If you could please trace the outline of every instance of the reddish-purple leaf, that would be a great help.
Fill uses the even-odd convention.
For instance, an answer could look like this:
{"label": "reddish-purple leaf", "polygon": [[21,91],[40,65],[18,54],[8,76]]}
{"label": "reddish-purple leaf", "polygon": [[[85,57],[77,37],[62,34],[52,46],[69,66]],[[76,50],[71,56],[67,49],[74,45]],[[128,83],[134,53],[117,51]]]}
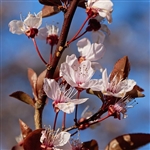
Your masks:
{"label": "reddish-purple leaf", "polygon": [[38,76],[37,83],[37,88],[38,98],[40,98],[43,93],[43,87],[44,79],[46,75],[47,70],[45,70]]}
{"label": "reddish-purple leaf", "polygon": [[[53,6],[57,6],[57,7],[62,5],[61,1],[60,0],[54,0],[56,1],[52,0],[39,0],[40,3],[46,5]],[[78,6],[84,8],[85,8],[85,0],[79,0]],[[63,3],[64,0],[62,0]]]}
{"label": "reddish-purple leaf", "polygon": [[54,6],[58,6],[62,5],[60,0],[39,0],[40,3],[45,5]]}
{"label": "reddish-purple leaf", "polygon": [[92,141],[83,142],[82,147],[83,150],[85,149],[86,150],[98,150],[98,144],[96,140],[90,140]]}
{"label": "reddish-purple leaf", "polygon": [[51,16],[60,12],[60,9],[56,6],[49,6],[45,5],[42,10],[42,15],[43,19],[45,17]]}
{"label": "reddish-purple leaf", "polygon": [[17,91],[9,95],[10,96],[15,98],[21,101],[34,107],[34,103],[31,97],[27,94],[21,91]]}
{"label": "reddish-purple leaf", "polygon": [[32,90],[35,100],[37,100],[37,94],[36,91],[37,93],[36,89],[37,79],[37,75],[34,71],[33,69],[29,68],[28,69],[28,77],[30,84],[32,88]]}
{"label": "reddish-purple leaf", "polygon": [[31,131],[32,133],[32,129],[28,127],[30,126],[27,126],[20,118],[19,121],[21,132],[23,138],[24,140]]}
{"label": "reddish-purple leaf", "polygon": [[144,97],[145,95],[141,92],[145,91],[137,85],[135,85],[133,89],[125,94],[127,95],[125,96],[130,96],[128,97],[133,98]]}
{"label": "reddish-purple leaf", "polygon": [[150,134],[140,133],[136,133],[134,134],[128,134],[122,135],[114,139],[109,143],[105,149],[106,150],[133,150],[145,145],[149,143],[150,141]]}
{"label": "reddish-purple leaf", "polygon": [[123,80],[127,78],[130,70],[130,65],[129,60],[127,56],[125,56],[123,57],[116,62],[116,64],[115,64],[110,76],[110,81],[112,81],[112,80],[116,75],[116,79],[119,83],[120,80]]}
{"label": "reddish-purple leaf", "polygon": [[86,7],[85,6],[85,2],[87,1],[83,0],[79,0],[78,6],[85,9]]}
{"label": "reddish-purple leaf", "polygon": [[25,150],[41,150],[41,142],[40,144],[41,131],[44,129],[39,129],[35,130],[33,132],[29,133],[29,134],[24,141],[23,145],[24,149]]}
{"label": "reddish-purple leaf", "polygon": [[17,145],[15,146],[10,150],[24,150],[23,146]]}

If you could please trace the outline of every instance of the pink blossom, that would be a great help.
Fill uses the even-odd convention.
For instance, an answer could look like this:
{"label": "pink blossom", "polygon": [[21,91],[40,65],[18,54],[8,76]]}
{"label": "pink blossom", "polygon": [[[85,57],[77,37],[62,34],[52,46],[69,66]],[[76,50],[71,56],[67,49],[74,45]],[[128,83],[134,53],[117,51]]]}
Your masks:
{"label": "pink blossom", "polygon": [[41,10],[38,14],[34,14],[34,15],[29,13],[25,20],[24,21],[22,20],[13,20],[9,23],[8,27],[9,26],[10,33],[11,32],[14,34],[18,34],[18,35],[22,34],[26,34],[29,37],[34,37],[38,32],[37,28],[38,29],[41,26],[42,22],[42,12]]}
{"label": "pink blossom", "polygon": [[101,65],[97,62],[95,62],[99,60],[103,57],[105,50],[104,45],[101,43],[94,43],[90,44],[92,43],[86,38],[84,38],[77,42],[78,50],[79,52],[81,57],[82,57],[86,60],[92,61],[91,62],[92,68],[100,70],[98,69],[102,69]]}
{"label": "pink blossom", "polygon": [[137,83],[133,80],[129,79],[121,80],[118,82],[117,83],[116,76],[113,78],[111,82],[109,82],[109,77],[107,75],[107,70],[105,69],[102,74],[102,79],[99,80],[99,83],[101,86],[99,90],[105,95],[117,97],[121,97],[123,98],[129,90],[130,92],[136,84]]}
{"label": "pink blossom", "polygon": [[119,120],[120,118],[120,114],[123,114],[123,119],[127,118],[128,115],[126,113],[128,108],[132,108],[134,106],[132,105],[133,103],[131,105],[129,104],[133,101],[129,98],[125,97],[126,98],[121,98],[118,102],[113,105],[110,105],[108,110],[110,114],[114,115],[116,119],[116,116]]}
{"label": "pink blossom", "polygon": [[112,22],[112,18],[111,14],[113,9],[112,10],[113,4],[110,0],[88,0],[86,4],[86,6],[87,10],[92,9],[92,11],[98,13],[99,16],[103,18],[106,18],[110,24]]}
{"label": "pink blossom", "polygon": [[66,87],[60,87],[58,83],[53,79],[49,79],[45,78],[44,81],[44,85],[43,87],[45,92],[47,96],[53,100],[54,100],[53,104],[55,108],[59,108],[58,109],[63,111],[64,112],[69,114],[73,112],[75,108],[75,105],[84,103],[84,102],[88,100],[88,98],[78,99],[71,99],[77,92],[74,93],[74,89],[71,88],[67,90],[66,91]]}
{"label": "pink blossom", "polygon": [[67,132],[61,131],[63,132],[59,132],[59,128],[57,131],[54,131],[50,128],[46,128],[46,129],[42,131],[42,135],[40,139],[40,142],[43,144],[40,146],[46,150],[52,150],[50,149],[57,150],[72,150],[71,143],[70,145],[69,141],[71,134]]}
{"label": "pink blossom", "polygon": [[91,62],[88,60],[83,61],[80,63],[79,64],[78,60],[74,54],[70,56],[67,56],[66,58],[66,62],[62,63],[60,69],[60,73],[67,82],[69,84],[73,87],[79,88],[82,89],[86,89],[90,88],[96,91],[99,90],[99,84],[98,80],[94,79],[91,79],[91,78],[95,72],[91,65]]}
{"label": "pink blossom", "polygon": [[58,42],[58,36],[59,28],[57,26],[51,25],[46,25],[46,27],[40,28],[38,34],[38,38],[46,40],[48,44],[49,43],[51,45],[56,45]]}

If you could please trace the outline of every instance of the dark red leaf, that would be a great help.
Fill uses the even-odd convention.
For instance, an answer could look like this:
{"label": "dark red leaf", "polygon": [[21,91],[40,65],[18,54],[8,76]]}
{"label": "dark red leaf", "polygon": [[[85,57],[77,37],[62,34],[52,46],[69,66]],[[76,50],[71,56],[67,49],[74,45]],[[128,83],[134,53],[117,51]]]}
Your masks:
{"label": "dark red leaf", "polygon": [[60,0],[39,0],[40,3],[45,5],[54,6],[58,6],[62,5]]}
{"label": "dark red leaf", "polygon": [[29,133],[29,134],[26,139],[25,139],[23,144],[24,150],[42,150],[41,147],[40,139],[41,135],[41,131],[44,129],[38,129],[36,130],[32,131],[34,132]]}
{"label": "dark red leaf", "polygon": [[86,8],[85,5],[85,0],[79,0],[78,6],[82,8]]}
{"label": "dark red leaf", "polygon": [[116,62],[116,64],[115,64],[110,76],[110,81],[112,81],[112,80],[116,75],[116,79],[119,83],[120,80],[123,80],[127,78],[130,70],[130,65],[129,60],[127,56],[125,56],[123,57]]}
{"label": "dark red leaf", "polygon": [[[57,7],[62,5],[61,1],[59,0],[54,0],[56,1],[52,0],[39,0],[40,3],[46,5],[53,6],[57,6]],[[84,8],[85,8],[85,0],[79,0],[78,6]]]}
{"label": "dark red leaf", "polygon": [[17,146],[15,146],[10,150],[24,150],[23,146],[15,145]]}
{"label": "dark red leaf", "polygon": [[36,91],[37,93],[36,89],[37,79],[37,75],[34,71],[33,69],[29,68],[28,69],[28,77],[30,84],[32,88],[33,94],[35,99],[37,100],[37,94]]}
{"label": "dark red leaf", "polygon": [[45,70],[38,76],[37,83],[37,87],[38,99],[43,93],[43,87],[44,79],[46,75],[47,70]]}
{"label": "dark red leaf", "polygon": [[114,139],[109,143],[105,149],[106,150],[133,150],[145,145],[149,143],[150,141],[150,134],[140,133],[136,133],[134,134],[128,134],[122,135]]}
{"label": "dark red leaf", "polygon": [[42,17],[46,17],[51,16],[60,12],[60,9],[56,6],[49,6],[45,5],[42,10]]}
{"label": "dark red leaf", "polygon": [[25,139],[30,132],[32,132],[32,129],[28,127],[30,126],[27,126],[20,118],[19,121],[20,126],[23,139]]}
{"label": "dark red leaf", "polygon": [[34,103],[31,97],[27,94],[21,91],[17,91],[9,95],[10,96],[15,98],[21,101],[34,107]]}
{"label": "dark red leaf", "polygon": [[83,142],[82,147],[82,149],[89,150],[98,150],[98,144],[96,140],[90,140],[92,141]]}
{"label": "dark red leaf", "polygon": [[125,96],[129,96],[131,98],[135,98],[142,97],[146,96],[141,92],[145,91],[143,89],[136,85],[135,85],[133,89],[125,94],[127,95]]}

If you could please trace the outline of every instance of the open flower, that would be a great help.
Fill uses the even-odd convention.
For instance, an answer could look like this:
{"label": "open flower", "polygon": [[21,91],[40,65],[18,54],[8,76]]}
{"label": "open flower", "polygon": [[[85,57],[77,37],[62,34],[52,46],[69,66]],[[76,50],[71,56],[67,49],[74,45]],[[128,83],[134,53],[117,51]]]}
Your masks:
{"label": "open flower", "polygon": [[53,79],[46,79],[45,77],[44,82],[44,90],[47,96],[53,100],[54,100],[53,104],[56,111],[62,110],[64,112],[69,114],[73,112],[75,108],[75,105],[84,103],[84,102],[88,100],[88,98],[80,99],[72,99],[71,101],[71,97],[73,97],[77,92],[74,94],[72,93],[74,92],[72,88],[71,88],[67,90],[66,91],[66,87],[62,87],[62,89],[57,82]]}
{"label": "open flower", "polygon": [[101,87],[99,90],[105,95],[117,97],[121,97],[123,98],[126,94],[127,92],[131,91],[136,84],[136,82],[134,80],[128,79],[117,81],[116,76],[114,76],[114,77],[111,81],[110,83],[109,81],[109,77],[107,75],[107,70],[105,69],[102,74],[102,79],[99,80]]}
{"label": "open flower", "polygon": [[105,50],[104,45],[100,43],[94,43],[90,44],[92,43],[86,38],[84,38],[77,42],[78,50],[79,52],[81,57],[82,57],[86,60],[92,61],[91,62],[91,64],[94,69],[100,69],[102,68],[100,64],[98,62],[94,62],[97,61],[103,57]]}
{"label": "open flower", "polygon": [[66,58],[66,62],[62,63],[60,69],[60,73],[67,82],[69,84],[73,87],[75,87],[82,90],[90,88],[96,91],[99,90],[100,85],[99,84],[98,80],[94,79],[91,79],[95,71],[94,70],[91,65],[91,62],[88,60],[83,61],[80,63],[74,54],[70,56],[67,56]]}
{"label": "open flower", "polygon": [[86,29],[86,31],[93,31],[91,32],[92,34],[92,41],[95,43],[103,43],[106,35],[110,35],[110,31],[108,27],[106,27],[108,26],[99,22],[101,22],[101,18],[99,17],[95,17],[97,18],[93,18],[89,20],[88,25]]}
{"label": "open flower", "polygon": [[70,136],[71,136],[70,133],[62,131],[63,132],[59,132],[59,128],[57,131],[55,131],[50,128],[46,128],[46,129],[42,131],[42,135],[40,139],[41,144],[42,142],[41,148],[43,148],[45,150],[72,150],[72,148],[69,142]]}
{"label": "open flower", "polygon": [[[113,4],[110,0],[88,0],[86,4],[86,6],[87,14],[91,14],[91,13],[93,14],[98,14],[100,17],[105,18],[107,19],[110,24],[112,22],[112,18],[111,14],[113,9],[112,10]],[[96,16],[98,15],[94,15]]]}
{"label": "open flower", "polygon": [[58,36],[59,28],[57,26],[51,25],[46,25],[46,27],[44,28],[40,28],[38,33],[38,37],[47,41],[47,43],[48,43],[53,46],[54,44],[55,46],[58,42]]}
{"label": "open flower", "polygon": [[133,101],[129,98],[127,97],[123,98],[121,98],[118,102],[113,105],[110,105],[108,109],[108,111],[109,115],[113,115],[114,117],[119,119],[120,121],[120,115],[121,117],[120,113],[121,114],[123,115],[123,119],[127,118],[128,115],[126,113],[128,108],[132,108],[133,107],[132,103],[131,105],[129,104]]}
{"label": "open flower", "polygon": [[38,28],[41,26],[42,22],[42,12],[41,10],[38,14],[34,14],[34,15],[29,13],[27,17],[24,21],[20,20],[13,20],[9,23],[8,27],[9,26],[10,33],[11,31],[14,34],[18,34],[18,35],[22,34],[26,34],[29,37],[34,38],[35,36],[35,34],[36,36],[38,32]]}

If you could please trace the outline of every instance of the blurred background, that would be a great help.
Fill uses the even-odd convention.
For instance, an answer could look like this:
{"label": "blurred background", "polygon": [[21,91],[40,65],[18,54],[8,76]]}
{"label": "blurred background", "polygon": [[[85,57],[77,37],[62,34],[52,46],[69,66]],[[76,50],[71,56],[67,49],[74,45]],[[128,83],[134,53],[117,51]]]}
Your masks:
{"label": "blurred background", "polygon": [[[129,78],[135,80],[139,86],[144,89],[145,98],[136,98],[138,104],[128,110],[128,117],[125,119],[119,120],[112,118],[107,119],[94,129],[88,129],[80,132],[80,137],[81,141],[87,141],[95,138],[99,144],[99,149],[103,150],[110,140],[122,134],[131,133],[150,133],[150,99],[149,90],[150,73],[149,75],[150,53],[150,2],[147,0],[136,0],[125,1],[118,0],[113,2],[114,4],[114,10],[112,14],[113,18],[112,24],[107,24],[107,21],[105,21],[111,31],[111,35],[106,37],[104,44],[106,48],[106,53],[100,62],[103,67],[107,69],[109,74],[111,72],[116,61],[126,55],[128,56],[131,64],[131,69]],[[32,96],[31,88],[27,76],[27,68],[31,68],[39,75],[45,68],[45,66],[38,57],[34,47],[32,41],[24,35],[16,35],[9,32],[8,23],[12,20],[20,20],[20,13],[24,19],[30,11],[32,13],[37,13],[44,7],[36,0],[29,1],[29,0],[6,0],[1,2],[1,9],[0,13],[1,19],[1,55],[0,59],[1,65],[1,100],[1,111],[0,115],[1,119],[0,130],[1,145],[0,146],[1,150],[10,150],[16,143],[15,138],[20,134],[19,119],[23,120],[30,128],[34,129],[34,123],[33,119],[34,111],[31,106],[29,106],[9,96],[12,93],[19,90],[27,93]],[[78,8],[72,23],[69,35],[68,40],[76,33],[86,16],[85,10],[81,8]],[[95,96],[89,95],[83,92],[81,97],[90,97],[89,101],[80,106],[80,114],[88,104],[95,113],[101,105],[101,101]],[[43,120],[43,125],[52,125],[54,117],[54,112],[50,100],[44,109]],[[63,20],[63,13],[56,14],[58,15],[43,19],[43,27],[47,24],[57,24],[61,28]],[[50,47],[45,41],[36,40],[43,56],[47,61]],[[61,62],[65,61],[66,54],[77,53],[76,40],[63,54]],[[67,116],[68,126],[73,124],[72,115]],[[142,147],[138,150],[146,150],[150,149],[150,145]],[[59,114],[58,127],[61,127],[61,113]],[[93,77],[101,78],[100,72]],[[90,39],[90,32],[88,36]]]}

